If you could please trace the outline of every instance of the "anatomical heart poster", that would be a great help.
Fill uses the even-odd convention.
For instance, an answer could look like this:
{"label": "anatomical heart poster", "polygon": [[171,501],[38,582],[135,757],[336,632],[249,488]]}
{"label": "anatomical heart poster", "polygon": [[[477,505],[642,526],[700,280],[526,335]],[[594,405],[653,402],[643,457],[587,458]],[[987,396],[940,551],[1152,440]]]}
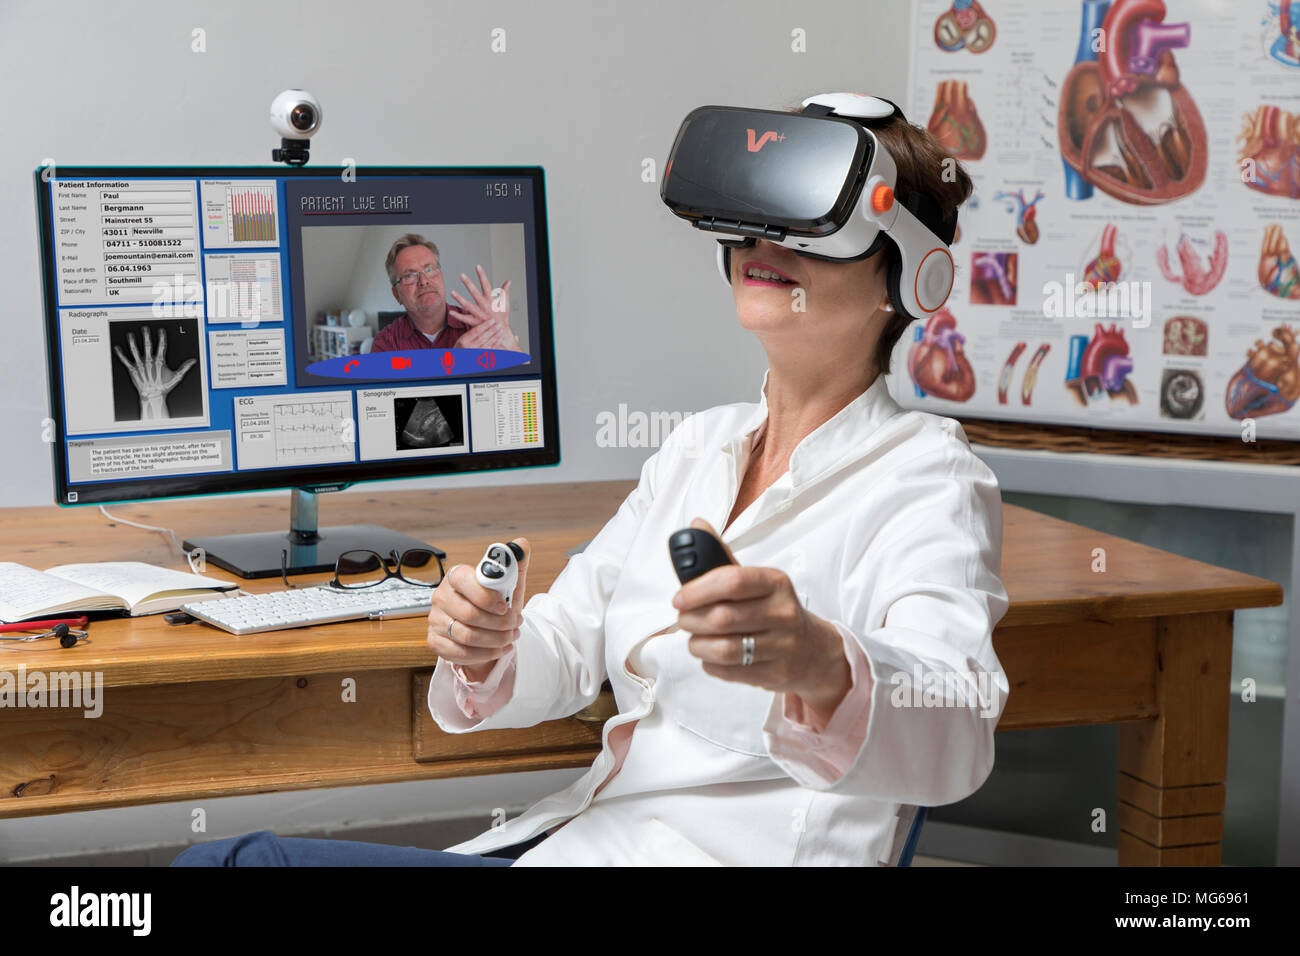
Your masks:
{"label": "anatomical heart poster", "polygon": [[909,327],[894,354],[890,388],[900,404],[950,416],[1243,437],[1300,438],[1300,0],[913,0],[910,121],[929,129],[971,175],[975,192],[961,210],[952,252],[957,279],[945,308]]}

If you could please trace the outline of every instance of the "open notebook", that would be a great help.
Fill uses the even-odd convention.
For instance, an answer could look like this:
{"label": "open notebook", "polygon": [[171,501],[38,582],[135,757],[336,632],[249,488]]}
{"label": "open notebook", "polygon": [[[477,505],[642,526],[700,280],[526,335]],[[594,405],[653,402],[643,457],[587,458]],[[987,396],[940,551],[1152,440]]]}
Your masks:
{"label": "open notebook", "polygon": [[13,562],[0,562],[0,621],[13,622],[72,612],[123,610],[134,616],[172,611],[185,604],[221,597],[223,591],[238,588],[236,584],[137,562],[105,562],[57,566],[42,572]]}

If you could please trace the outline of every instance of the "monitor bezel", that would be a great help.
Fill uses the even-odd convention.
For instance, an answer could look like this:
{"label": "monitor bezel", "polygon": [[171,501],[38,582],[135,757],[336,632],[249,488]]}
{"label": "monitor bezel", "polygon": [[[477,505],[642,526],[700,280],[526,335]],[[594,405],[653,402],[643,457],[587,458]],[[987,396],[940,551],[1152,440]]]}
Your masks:
{"label": "monitor bezel", "polygon": [[[365,461],[198,476],[185,475],[71,484],[68,479],[64,407],[59,339],[51,181],[59,179],[197,178],[340,178],[340,169],[325,167],[252,166],[168,166],[56,166],[49,176],[43,166],[34,171],[42,265],[47,382],[52,419],[55,503],[65,507],[297,488],[315,491],[340,490],[356,483],[559,465],[560,444],[549,255],[549,230],[546,212],[544,169],[539,166],[375,166],[355,168],[356,179],[408,176],[529,177],[532,181],[536,235],[537,295],[540,328],[534,348],[541,369],[518,378],[541,378],[544,444],[541,448],[369,462]],[[68,501],[68,492],[76,492],[76,501]]]}

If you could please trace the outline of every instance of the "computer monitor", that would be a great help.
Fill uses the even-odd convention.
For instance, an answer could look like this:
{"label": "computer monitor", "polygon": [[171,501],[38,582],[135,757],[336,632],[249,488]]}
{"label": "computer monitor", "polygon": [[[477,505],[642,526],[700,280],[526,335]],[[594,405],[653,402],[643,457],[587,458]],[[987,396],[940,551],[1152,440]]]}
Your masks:
{"label": "computer monitor", "polygon": [[212,563],[248,578],[280,573],[283,551],[290,571],[330,570],[340,552],[363,547],[384,554],[425,543],[374,525],[317,529],[315,494],[366,481],[558,464],[560,458],[543,172],[539,167],[336,168],[284,167],[41,167],[35,175],[42,257],[56,499],[63,506],[284,488],[293,489],[291,528],[281,532],[190,539]]}

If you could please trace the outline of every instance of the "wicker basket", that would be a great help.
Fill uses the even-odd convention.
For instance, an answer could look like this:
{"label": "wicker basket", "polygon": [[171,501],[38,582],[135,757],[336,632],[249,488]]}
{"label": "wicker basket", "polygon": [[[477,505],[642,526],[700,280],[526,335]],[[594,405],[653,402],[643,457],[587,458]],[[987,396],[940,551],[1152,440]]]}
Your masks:
{"label": "wicker basket", "polygon": [[1180,435],[1155,432],[1132,432],[1082,427],[1035,425],[995,420],[959,419],[970,441],[990,446],[1062,452],[1145,456],[1282,465],[1300,465],[1300,442],[1273,440],[1244,441],[1233,437]]}

